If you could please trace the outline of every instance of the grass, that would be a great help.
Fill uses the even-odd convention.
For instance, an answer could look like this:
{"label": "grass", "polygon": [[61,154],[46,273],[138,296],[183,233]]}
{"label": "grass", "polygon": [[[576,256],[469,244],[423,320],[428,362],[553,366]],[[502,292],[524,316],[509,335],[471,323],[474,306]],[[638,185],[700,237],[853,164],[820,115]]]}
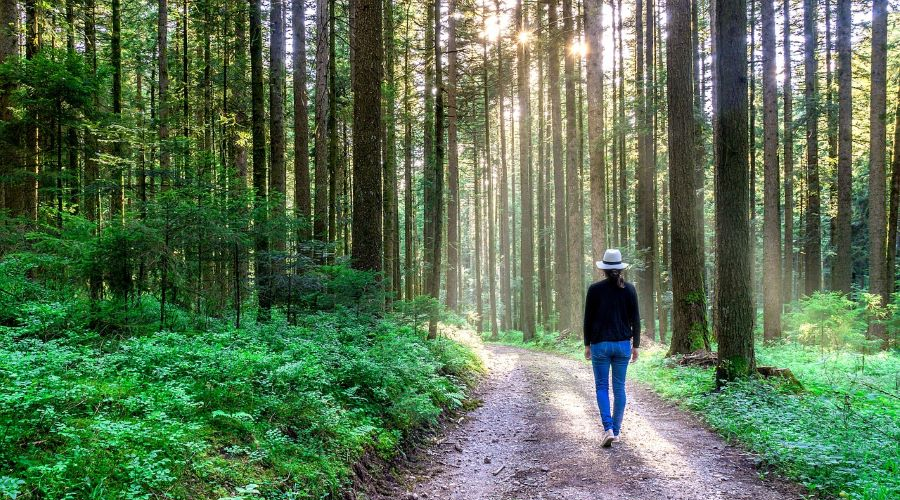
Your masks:
{"label": "grass", "polygon": [[[811,493],[857,499],[886,500],[900,498],[900,373],[900,355],[888,351],[866,356],[850,352],[827,352],[794,343],[756,346],[758,364],[790,368],[804,386],[802,390],[761,379],[733,383],[715,392],[713,368],[677,366],[665,357],[665,348],[658,344],[643,346],[639,363],[630,365],[629,376],[646,384],[660,395],[701,416],[709,426],[727,438],[741,443],[781,474],[806,486]],[[560,339],[554,334],[540,333],[534,342],[525,345],[516,331],[500,335],[500,343],[560,353],[581,359],[583,350],[580,339]]]}
{"label": "grass", "polygon": [[0,326],[0,499],[123,498],[244,499],[321,498],[345,486],[353,464],[369,452],[390,458],[411,430],[434,423],[443,409],[459,407],[480,363],[468,348],[445,338],[426,342],[421,332],[394,319],[359,316],[349,311],[305,315],[295,327],[282,321],[235,330],[223,324],[202,330],[174,331],[111,339],[89,330],[69,329],[46,339],[31,335],[27,321],[17,326]]}

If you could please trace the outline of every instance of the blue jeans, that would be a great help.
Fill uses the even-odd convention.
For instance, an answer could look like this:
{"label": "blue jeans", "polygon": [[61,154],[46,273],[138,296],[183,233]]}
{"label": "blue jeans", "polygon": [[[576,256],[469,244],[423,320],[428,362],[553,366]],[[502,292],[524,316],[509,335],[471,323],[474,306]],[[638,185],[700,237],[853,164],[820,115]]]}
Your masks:
{"label": "blue jeans", "polygon": [[[626,404],[625,383],[626,373],[631,354],[631,340],[624,340],[616,342],[601,342],[590,345],[590,349],[596,389],[596,396],[604,430],[612,430],[615,435],[619,434]],[[614,407],[611,415],[609,395],[609,380],[610,368],[612,372],[612,382],[614,398]]]}

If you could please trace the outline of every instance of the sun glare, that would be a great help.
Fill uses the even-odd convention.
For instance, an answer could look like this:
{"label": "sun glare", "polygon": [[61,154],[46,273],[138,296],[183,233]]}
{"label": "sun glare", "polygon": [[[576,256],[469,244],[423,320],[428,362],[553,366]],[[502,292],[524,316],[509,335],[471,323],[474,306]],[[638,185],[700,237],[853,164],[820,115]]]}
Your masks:
{"label": "sun glare", "polygon": [[506,24],[506,16],[502,15],[492,15],[485,20],[484,30],[481,33],[482,37],[487,40],[492,42],[498,40],[502,31]]}
{"label": "sun glare", "polygon": [[588,45],[584,42],[580,40],[574,40],[569,49],[570,54],[574,57],[583,58],[588,54]]}

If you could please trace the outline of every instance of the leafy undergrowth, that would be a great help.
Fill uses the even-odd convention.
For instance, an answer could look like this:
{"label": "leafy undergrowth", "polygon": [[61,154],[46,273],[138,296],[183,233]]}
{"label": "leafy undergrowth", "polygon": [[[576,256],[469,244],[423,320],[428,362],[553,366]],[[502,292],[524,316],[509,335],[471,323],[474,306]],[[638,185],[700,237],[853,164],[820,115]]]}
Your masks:
{"label": "leafy undergrowth", "polygon": [[458,407],[479,363],[470,350],[451,340],[426,341],[421,332],[390,319],[377,319],[340,311],[303,316],[295,327],[281,321],[237,330],[223,325],[207,329],[110,339],[88,330],[68,330],[48,340],[29,335],[26,326],[0,326],[0,498],[223,498],[234,499],[319,498],[340,489],[349,476],[351,464],[368,451],[389,458],[407,431],[435,421],[442,409]]}
{"label": "leafy undergrowth", "polygon": [[[676,365],[665,358],[666,349],[657,343],[643,346],[639,362],[629,366],[629,376],[646,384],[661,396],[697,413],[714,429],[726,437],[740,442],[783,475],[802,483],[814,494],[861,499],[886,500],[900,497],[900,354],[885,352],[866,356],[848,352],[826,353],[794,343],[757,346],[758,364],[790,368],[804,386],[802,390],[761,379],[732,383],[719,392],[714,391],[714,369]],[[580,359],[583,349],[580,339],[561,339],[555,334],[539,334],[533,343],[523,343],[519,332],[500,334],[500,343],[562,353]]]}

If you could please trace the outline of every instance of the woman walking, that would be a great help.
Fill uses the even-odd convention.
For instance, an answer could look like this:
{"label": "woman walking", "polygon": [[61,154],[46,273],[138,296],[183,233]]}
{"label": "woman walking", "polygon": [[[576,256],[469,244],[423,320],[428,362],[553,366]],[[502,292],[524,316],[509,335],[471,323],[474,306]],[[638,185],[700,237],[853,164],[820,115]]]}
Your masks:
{"label": "woman walking", "polygon": [[[622,273],[629,266],[622,262],[621,252],[616,249],[607,249],[602,261],[596,262],[597,267],[605,272],[606,278],[591,285],[587,291],[583,326],[585,358],[592,361],[597,401],[603,426],[602,447],[610,447],[612,442],[618,442],[626,403],[625,380],[628,362],[637,360],[640,341],[640,321],[637,296],[633,284],[625,281]],[[612,374],[612,384],[614,396],[614,407],[610,410],[609,387],[610,370]]]}

